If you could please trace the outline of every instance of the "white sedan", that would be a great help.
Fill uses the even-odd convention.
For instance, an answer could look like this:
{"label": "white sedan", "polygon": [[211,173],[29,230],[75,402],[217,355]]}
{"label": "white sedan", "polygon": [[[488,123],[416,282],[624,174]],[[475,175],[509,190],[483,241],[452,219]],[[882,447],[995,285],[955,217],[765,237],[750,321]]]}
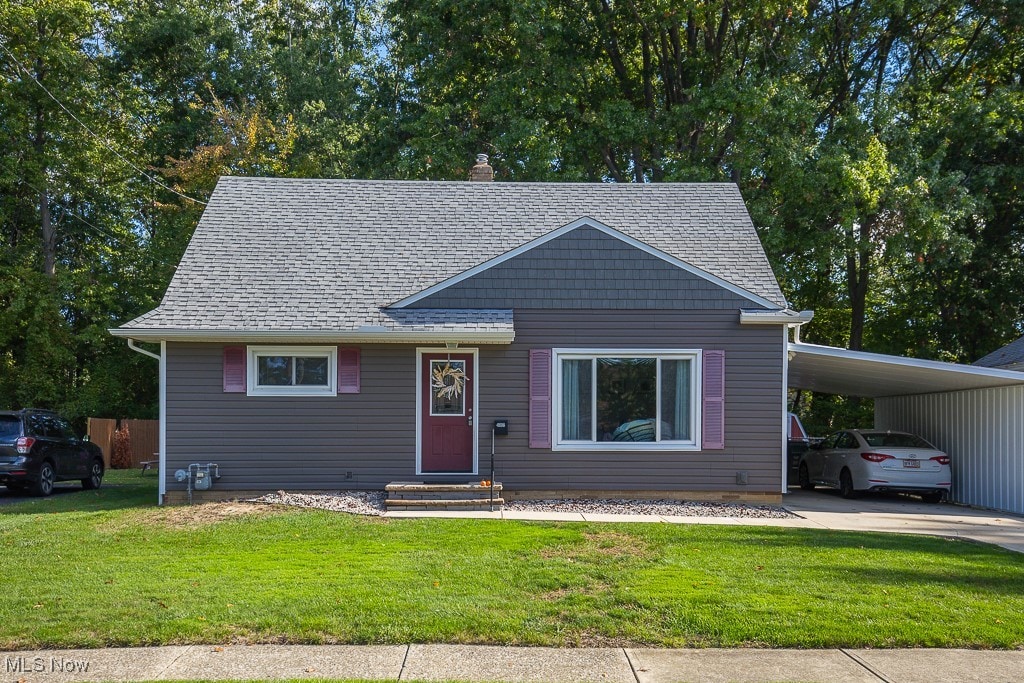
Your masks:
{"label": "white sedan", "polygon": [[908,433],[871,430],[846,430],[832,434],[802,456],[798,471],[798,481],[803,490],[812,490],[817,484],[837,487],[844,498],[853,498],[861,491],[894,491],[920,494],[925,502],[938,503],[947,495],[951,486],[950,457],[920,437]]}

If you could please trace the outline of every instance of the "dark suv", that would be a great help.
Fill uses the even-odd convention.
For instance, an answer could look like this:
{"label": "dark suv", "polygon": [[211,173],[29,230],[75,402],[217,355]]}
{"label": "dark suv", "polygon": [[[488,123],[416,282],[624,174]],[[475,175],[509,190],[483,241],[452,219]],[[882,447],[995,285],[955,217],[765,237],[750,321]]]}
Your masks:
{"label": "dark suv", "polygon": [[54,412],[34,409],[26,409],[18,411],[0,411],[0,483],[15,491],[28,490],[37,495],[46,496],[51,494],[56,481],[80,480],[84,489],[96,489],[100,487],[104,473],[104,466],[101,449],[86,438],[80,438],[67,421]]}

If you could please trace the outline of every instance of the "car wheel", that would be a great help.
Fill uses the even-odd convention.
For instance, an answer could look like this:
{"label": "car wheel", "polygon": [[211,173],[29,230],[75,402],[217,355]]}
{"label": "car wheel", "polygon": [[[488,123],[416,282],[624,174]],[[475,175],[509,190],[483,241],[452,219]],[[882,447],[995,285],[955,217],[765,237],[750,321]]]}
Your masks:
{"label": "car wheel", "polygon": [[852,475],[848,469],[843,469],[840,475],[840,483],[839,490],[842,497],[846,499],[852,499],[856,497],[856,492],[853,485]]}
{"label": "car wheel", "polygon": [[931,491],[921,494],[921,498],[925,503],[934,504],[940,503],[943,500],[945,492],[941,489],[936,491]]}
{"label": "car wheel", "polygon": [[53,490],[56,477],[53,467],[49,462],[44,462],[40,468],[38,478],[32,491],[39,496],[49,496]]}
{"label": "car wheel", "polygon": [[89,477],[81,480],[83,489],[88,490],[94,490],[100,488],[104,472],[102,460],[97,459],[94,460],[91,468]]}
{"label": "car wheel", "polygon": [[814,490],[815,484],[810,480],[808,468],[806,463],[801,463],[798,473],[798,482],[801,489],[807,491]]}

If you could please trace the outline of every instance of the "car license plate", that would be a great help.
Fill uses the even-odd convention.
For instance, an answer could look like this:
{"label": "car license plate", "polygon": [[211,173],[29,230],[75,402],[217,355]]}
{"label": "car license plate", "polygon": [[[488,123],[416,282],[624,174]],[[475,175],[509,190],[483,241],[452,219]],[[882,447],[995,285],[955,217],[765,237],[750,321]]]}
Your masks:
{"label": "car license plate", "polygon": [[904,468],[920,468],[920,461],[916,460],[904,460],[903,463]]}

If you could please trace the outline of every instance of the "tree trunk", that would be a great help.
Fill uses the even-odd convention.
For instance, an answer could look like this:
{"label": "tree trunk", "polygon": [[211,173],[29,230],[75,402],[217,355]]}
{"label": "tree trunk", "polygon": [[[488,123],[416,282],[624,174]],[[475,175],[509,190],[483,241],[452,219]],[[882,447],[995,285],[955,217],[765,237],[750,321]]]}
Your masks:
{"label": "tree trunk", "polygon": [[[48,193],[48,181],[46,151],[47,135],[46,131],[47,113],[42,104],[37,103],[35,108],[33,145],[38,167],[38,195],[43,257],[43,273],[51,278],[55,277],[56,249],[56,236],[51,214]],[[46,78],[47,71],[40,55],[34,62],[34,79],[41,85]],[[41,46],[45,43],[48,33],[45,21],[41,15],[37,21],[37,32]]]}
{"label": "tree trunk", "polygon": [[49,206],[48,194],[45,182],[43,188],[39,194],[39,201],[42,237],[44,261],[44,265],[43,270],[44,274],[52,278],[55,276],[56,247],[56,234],[52,222]]}
{"label": "tree trunk", "polygon": [[55,276],[56,248],[56,234],[52,219],[48,194],[48,183],[45,158],[46,149],[45,112],[41,106],[36,108],[34,146],[40,169],[39,179],[41,186],[37,189],[40,221],[43,258],[43,273],[51,278]]}
{"label": "tree trunk", "polygon": [[854,350],[862,350],[865,323],[866,299],[869,281],[871,254],[869,241],[873,227],[878,218],[876,214],[865,219],[860,227],[858,243],[848,252],[846,268],[848,294],[851,306],[851,319],[849,349]]}

